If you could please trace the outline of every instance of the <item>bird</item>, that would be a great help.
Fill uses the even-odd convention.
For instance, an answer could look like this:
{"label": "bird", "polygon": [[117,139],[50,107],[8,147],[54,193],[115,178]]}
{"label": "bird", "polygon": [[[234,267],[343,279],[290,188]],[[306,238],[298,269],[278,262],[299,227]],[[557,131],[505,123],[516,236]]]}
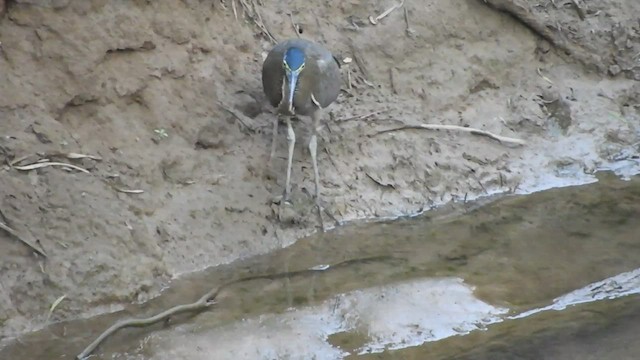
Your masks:
{"label": "bird", "polygon": [[324,110],[337,100],[341,90],[342,80],[339,60],[326,48],[320,44],[312,41],[300,38],[282,40],[272,48],[263,62],[262,73],[263,90],[269,102],[277,111],[277,116],[273,124],[273,134],[270,159],[274,158],[278,123],[282,117],[286,121],[287,129],[288,154],[285,186],[281,204],[290,202],[291,186],[291,172],[294,148],[296,139],[291,120],[298,115],[311,117],[313,127],[308,147],[313,165],[315,188],[315,201],[321,220],[320,189],[319,171],[317,160],[317,133]]}

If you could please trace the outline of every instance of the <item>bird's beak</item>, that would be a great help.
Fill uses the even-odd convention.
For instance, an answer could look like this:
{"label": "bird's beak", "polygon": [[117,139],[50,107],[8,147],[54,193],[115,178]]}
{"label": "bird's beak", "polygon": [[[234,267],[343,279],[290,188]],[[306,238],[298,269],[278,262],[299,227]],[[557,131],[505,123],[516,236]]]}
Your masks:
{"label": "bird's beak", "polygon": [[289,84],[288,85],[288,103],[289,109],[288,107],[289,112],[293,114],[293,103],[294,95],[297,84],[299,73],[295,71],[290,71],[292,72],[288,72],[288,76],[287,76]]}

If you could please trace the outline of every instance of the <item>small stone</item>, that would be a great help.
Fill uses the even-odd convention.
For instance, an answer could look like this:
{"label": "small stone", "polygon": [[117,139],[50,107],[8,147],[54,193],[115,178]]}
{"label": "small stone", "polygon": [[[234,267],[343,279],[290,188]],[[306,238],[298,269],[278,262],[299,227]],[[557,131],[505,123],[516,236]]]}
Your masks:
{"label": "small stone", "polygon": [[622,71],[620,66],[616,64],[612,65],[611,65],[608,70],[610,74],[610,75],[615,76],[619,74]]}
{"label": "small stone", "polygon": [[202,127],[198,133],[196,144],[196,148],[203,149],[217,149],[222,148],[227,146],[225,139],[226,139],[225,133],[223,132],[221,127],[216,125],[216,124],[212,122]]}

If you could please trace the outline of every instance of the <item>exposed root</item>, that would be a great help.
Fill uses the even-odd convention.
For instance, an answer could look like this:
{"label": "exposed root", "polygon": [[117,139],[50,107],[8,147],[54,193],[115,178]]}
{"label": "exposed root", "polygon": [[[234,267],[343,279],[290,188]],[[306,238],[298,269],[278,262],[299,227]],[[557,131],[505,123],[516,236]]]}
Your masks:
{"label": "exposed root", "polygon": [[[566,52],[572,57],[586,65],[600,67],[600,62],[596,57],[597,55],[591,54],[577,46],[574,46],[564,35],[560,29],[558,29],[557,24],[546,22],[540,18],[534,15],[531,7],[526,0],[478,0],[494,9],[510,14],[515,19],[531,30],[539,36],[545,39],[558,48]],[[606,68],[599,68],[600,71],[606,71]]]}

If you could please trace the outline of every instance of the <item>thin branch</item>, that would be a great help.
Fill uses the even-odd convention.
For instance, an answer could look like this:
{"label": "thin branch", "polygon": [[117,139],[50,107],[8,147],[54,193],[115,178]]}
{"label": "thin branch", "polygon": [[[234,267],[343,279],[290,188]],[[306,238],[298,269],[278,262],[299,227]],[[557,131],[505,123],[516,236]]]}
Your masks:
{"label": "thin branch", "polygon": [[37,253],[46,258],[47,258],[47,255],[44,251],[39,249],[28,241],[18,234],[18,232],[2,222],[0,222],[0,229],[2,229],[27,246]]}
{"label": "thin branch", "polygon": [[449,130],[467,132],[475,135],[488,137],[502,143],[509,143],[519,145],[525,145],[527,141],[520,139],[497,135],[490,132],[478,129],[453,125],[429,124],[420,124],[416,125],[405,125],[389,129],[382,130],[368,135],[370,138],[381,134],[386,133],[404,130],[424,129],[425,130]]}
{"label": "thin branch", "polygon": [[344,122],[354,120],[362,120],[370,117],[375,116],[388,111],[389,110],[378,110],[380,111],[375,111],[370,113],[357,115],[352,116],[336,120],[336,122]]}

